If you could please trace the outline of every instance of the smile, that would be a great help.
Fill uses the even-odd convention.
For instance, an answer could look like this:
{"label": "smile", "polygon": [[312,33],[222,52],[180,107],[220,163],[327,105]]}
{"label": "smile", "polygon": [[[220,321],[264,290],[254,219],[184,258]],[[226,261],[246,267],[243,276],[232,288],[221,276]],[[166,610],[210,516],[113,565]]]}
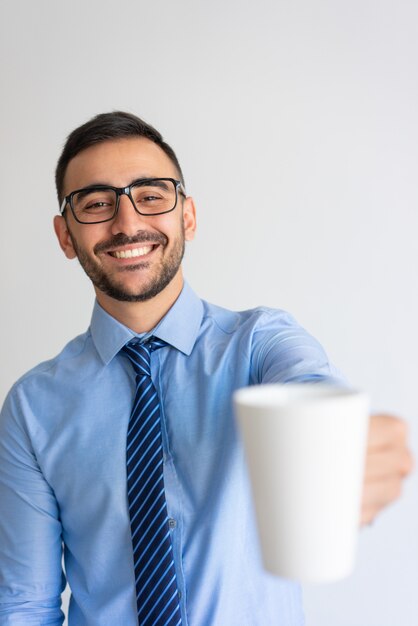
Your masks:
{"label": "smile", "polygon": [[144,247],[125,250],[115,251],[109,252],[110,255],[116,258],[121,259],[138,257],[146,255],[152,251],[155,245],[150,245]]}

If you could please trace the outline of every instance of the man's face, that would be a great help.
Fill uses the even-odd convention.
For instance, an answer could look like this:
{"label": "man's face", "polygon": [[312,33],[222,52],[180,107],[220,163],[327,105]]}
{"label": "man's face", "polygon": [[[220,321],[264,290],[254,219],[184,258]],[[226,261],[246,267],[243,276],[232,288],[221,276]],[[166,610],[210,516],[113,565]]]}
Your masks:
{"label": "man's face", "polygon": [[[80,224],[74,218],[68,205],[66,211],[66,218],[56,217],[55,228],[61,246],[68,258],[77,258],[94,285],[99,299],[102,294],[119,301],[144,301],[152,298],[162,291],[174,280],[181,278],[181,262],[184,252],[184,242],[193,238],[195,227],[195,213],[192,199],[180,196],[175,210],[169,213],[157,216],[142,216],[136,212],[128,196],[121,195],[119,210],[113,221],[97,224]],[[66,171],[64,183],[64,194],[94,184],[105,184],[117,187],[125,187],[135,180],[142,178],[165,177],[178,178],[178,173],[169,158],[156,144],[145,138],[129,138],[107,141],[84,150],[71,160]]]}

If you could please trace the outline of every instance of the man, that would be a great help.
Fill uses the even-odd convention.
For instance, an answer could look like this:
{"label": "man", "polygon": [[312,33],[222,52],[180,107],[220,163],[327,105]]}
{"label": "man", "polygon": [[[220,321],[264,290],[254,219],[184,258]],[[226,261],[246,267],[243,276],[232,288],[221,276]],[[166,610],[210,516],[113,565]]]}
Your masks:
{"label": "man", "polygon": [[[195,626],[296,626],[304,622],[298,584],[267,575],[261,565],[243,453],[232,418],[231,395],[234,389],[250,384],[272,382],[341,382],[320,345],[285,312],[262,308],[240,313],[231,312],[201,301],[183,280],[181,264],[185,242],[193,239],[196,227],[195,202],[185,193],[183,176],[175,154],[157,131],[133,115],[116,112],[97,116],[70,134],[58,163],[56,177],[61,214],[53,220],[59,243],[69,260],[77,257],[93,284],[97,298],[89,331],[69,343],[59,356],[35,368],[15,384],[4,404],[0,425],[0,624],[61,624],[60,596],[66,582],[60,566],[63,546],[66,576],[72,591],[69,616],[70,626],[190,625]],[[402,478],[412,469],[403,422],[396,418],[382,415],[371,418],[361,522],[370,523],[379,511],[399,495]]]}

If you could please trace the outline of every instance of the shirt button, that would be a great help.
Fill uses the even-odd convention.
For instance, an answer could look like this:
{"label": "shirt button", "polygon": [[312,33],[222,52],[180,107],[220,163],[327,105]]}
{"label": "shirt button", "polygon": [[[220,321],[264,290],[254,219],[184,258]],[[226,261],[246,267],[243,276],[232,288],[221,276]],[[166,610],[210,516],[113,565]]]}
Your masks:
{"label": "shirt button", "polygon": [[180,601],[182,597],[182,593],[179,589],[178,593],[178,597]]}
{"label": "shirt button", "polygon": [[176,520],[172,518],[171,517],[168,521],[170,530],[171,529],[174,529],[176,526]]}

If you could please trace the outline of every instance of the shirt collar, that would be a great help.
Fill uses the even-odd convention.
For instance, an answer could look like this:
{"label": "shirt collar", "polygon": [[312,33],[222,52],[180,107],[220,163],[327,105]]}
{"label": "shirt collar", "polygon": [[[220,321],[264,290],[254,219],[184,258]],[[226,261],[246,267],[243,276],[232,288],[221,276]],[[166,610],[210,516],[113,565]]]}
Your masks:
{"label": "shirt collar", "polygon": [[152,331],[143,335],[139,335],[118,321],[106,312],[96,300],[94,307],[90,326],[90,330],[93,342],[104,364],[108,364],[127,342],[136,337],[147,337],[151,335],[155,336],[187,355],[191,353],[198,335],[203,315],[203,305],[200,299],[185,281],[182,291],[178,298],[166,314]]}

